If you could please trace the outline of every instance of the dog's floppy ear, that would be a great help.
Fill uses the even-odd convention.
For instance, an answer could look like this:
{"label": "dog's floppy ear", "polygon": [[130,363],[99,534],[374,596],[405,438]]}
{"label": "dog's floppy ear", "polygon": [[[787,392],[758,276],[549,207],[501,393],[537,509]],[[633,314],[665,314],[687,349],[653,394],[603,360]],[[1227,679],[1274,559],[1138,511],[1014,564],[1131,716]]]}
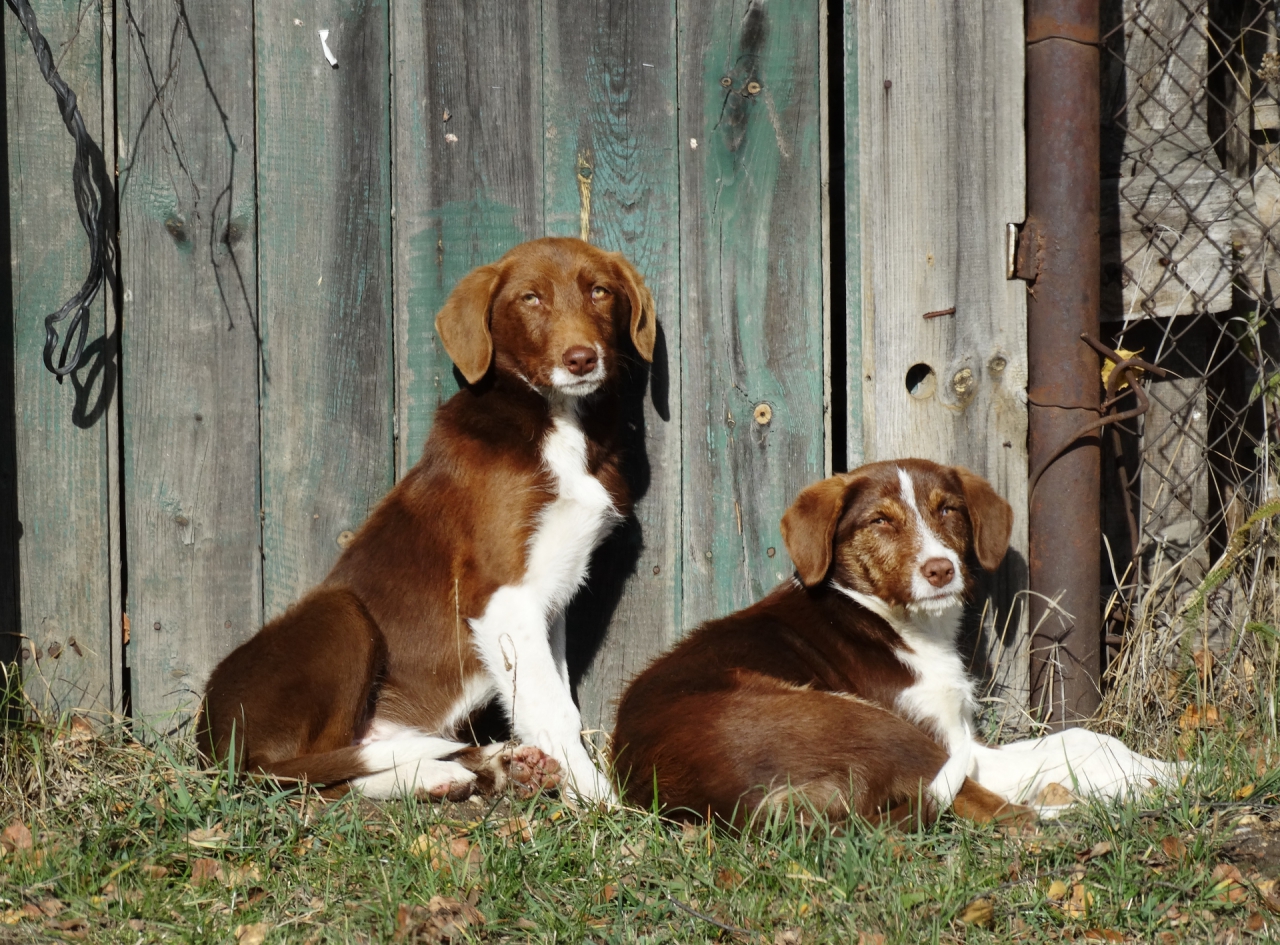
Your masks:
{"label": "dog's floppy ear", "polygon": [[964,495],[973,531],[974,548],[978,561],[986,571],[993,571],[999,566],[1007,551],[1013,522],[1012,506],[997,494],[987,480],[962,467],[956,467]]}
{"label": "dog's floppy ear", "polygon": [[801,581],[807,588],[820,583],[825,577],[831,565],[836,528],[850,496],[862,480],[848,475],[836,475],[811,485],[802,490],[783,516],[781,526],[783,539]]}
{"label": "dog's floppy ear", "polygon": [[491,302],[500,275],[494,266],[480,266],[460,280],[437,315],[435,325],[447,353],[469,383],[477,383],[487,373],[493,354],[493,343],[489,327]]}
{"label": "dog's floppy ear", "polygon": [[630,334],[634,345],[641,357],[647,362],[652,362],[656,338],[656,312],[654,300],[642,277],[630,262],[620,254],[614,253],[613,258],[630,303]]}

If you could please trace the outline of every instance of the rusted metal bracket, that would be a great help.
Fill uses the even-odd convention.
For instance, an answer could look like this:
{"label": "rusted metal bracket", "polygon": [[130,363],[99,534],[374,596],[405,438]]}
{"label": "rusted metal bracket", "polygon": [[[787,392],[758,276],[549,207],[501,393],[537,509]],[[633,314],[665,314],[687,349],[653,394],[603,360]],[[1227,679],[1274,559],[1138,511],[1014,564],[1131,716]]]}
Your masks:
{"label": "rusted metal bracket", "polygon": [[[1103,416],[1080,427],[1060,446],[1055,449],[1031,474],[1028,485],[1028,495],[1033,494],[1042,474],[1075,443],[1088,434],[1105,426],[1137,417],[1146,413],[1150,405],[1148,398],[1138,382],[1135,371],[1144,371],[1162,378],[1167,376],[1167,371],[1136,356],[1124,357],[1086,333],[1082,333],[1079,338],[1115,365],[1108,377],[1105,388],[1105,398],[1100,406]],[[1134,408],[1117,413],[1108,413],[1126,393],[1121,392],[1122,382],[1127,383],[1128,387],[1136,396],[1138,403]]]}
{"label": "rusted metal bracket", "polygon": [[1017,237],[1012,253],[1011,277],[1025,281],[1030,285],[1034,285],[1042,270],[1045,238],[1042,227],[1035,218],[1028,218],[1017,230]]}

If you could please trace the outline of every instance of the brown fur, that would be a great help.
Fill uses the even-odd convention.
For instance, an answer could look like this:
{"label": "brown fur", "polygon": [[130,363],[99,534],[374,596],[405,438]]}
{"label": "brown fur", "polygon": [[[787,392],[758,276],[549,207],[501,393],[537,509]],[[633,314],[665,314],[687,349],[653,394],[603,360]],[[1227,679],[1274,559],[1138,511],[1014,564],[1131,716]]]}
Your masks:
{"label": "brown fur", "polygon": [[484,671],[472,647],[469,618],[479,617],[496,588],[518,582],[524,571],[527,540],[540,509],[554,496],[539,450],[551,423],[547,400],[529,385],[550,386],[550,373],[574,346],[602,347],[608,370],[603,387],[587,399],[580,414],[588,445],[588,465],[624,516],[630,506],[617,446],[619,355],[631,349],[651,361],[656,326],[652,300],[641,278],[624,258],[574,239],[548,238],[525,243],[461,280],[436,319],[441,338],[470,385],[439,408],[421,459],[376,507],[321,585],[222,661],[209,679],[198,736],[204,757],[221,761],[233,752],[238,768],[328,784],[368,774],[355,761],[353,745],[375,717],[448,737],[442,725],[470,678]]}
{"label": "brown fur", "polygon": [[[783,517],[782,531],[800,580],[786,582],[750,608],[702,625],[638,676],[621,698],[613,741],[614,762],[628,800],[690,817],[711,816],[742,826],[759,810],[795,799],[838,820],[848,815],[899,821],[936,814],[918,802],[948,756],[932,735],[895,713],[895,698],[915,681],[913,671],[894,654],[906,645],[887,622],[829,585],[828,576],[848,587],[904,605],[909,600],[910,569],[920,545],[911,535],[912,514],[899,497],[898,467],[913,474],[916,504],[935,533],[965,561],[972,557],[989,569],[1000,564],[1013,522],[1010,510],[985,481],[969,472],[918,460],[875,464],[819,482],[802,491]],[[1012,807],[968,779],[953,805],[958,814],[982,820],[1010,814]]]}

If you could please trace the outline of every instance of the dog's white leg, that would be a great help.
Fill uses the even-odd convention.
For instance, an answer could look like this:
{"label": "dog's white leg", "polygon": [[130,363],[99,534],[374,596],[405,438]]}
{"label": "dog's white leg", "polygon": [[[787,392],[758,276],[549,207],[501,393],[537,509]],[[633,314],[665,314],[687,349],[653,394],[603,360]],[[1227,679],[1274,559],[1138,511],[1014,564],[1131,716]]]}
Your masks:
{"label": "dog's white leg", "polygon": [[939,772],[928,786],[926,791],[942,811],[949,808],[970,772],[972,765],[972,750],[974,745],[968,720],[960,719],[960,730],[950,741],[950,755]]}
{"label": "dog's white leg", "polygon": [[1175,785],[1183,766],[1149,758],[1133,752],[1117,739],[1077,727],[1036,739],[1029,739],[994,748],[975,746],[976,766],[975,779],[985,787],[1015,803],[1032,802],[1049,783],[1059,783],[1081,796],[1112,798],[1146,790],[1154,782],[1166,786]]}
{"label": "dog's white leg", "polygon": [[520,586],[506,586],[493,593],[483,615],[470,621],[478,653],[496,682],[496,687],[518,741],[536,746],[560,762],[563,768],[563,782],[570,791],[585,799],[613,799],[612,787],[591,760],[582,743],[580,713],[574,703],[567,678],[552,651],[552,628],[535,594]]}
{"label": "dog's white leg", "polygon": [[412,729],[400,729],[386,737],[367,740],[361,745],[360,758],[375,773],[352,780],[352,788],[369,797],[381,799],[412,794],[422,791],[438,795],[456,791],[475,781],[476,774],[455,761],[444,760],[466,746],[450,740],[423,734]]}

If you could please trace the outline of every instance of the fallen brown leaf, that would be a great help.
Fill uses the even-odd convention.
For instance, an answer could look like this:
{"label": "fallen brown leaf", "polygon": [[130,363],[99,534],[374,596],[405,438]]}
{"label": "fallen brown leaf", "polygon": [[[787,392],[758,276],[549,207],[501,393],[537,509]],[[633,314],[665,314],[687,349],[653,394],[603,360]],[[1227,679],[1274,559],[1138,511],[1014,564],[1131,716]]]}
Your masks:
{"label": "fallen brown leaf", "polygon": [[1059,902],[1065,898],[1068,892],[1068,887],[1066,883],[1060,880],[1055,880],[1051,882],[1047,892],[1047,898],[1052,901]]}
{"label": "fallen brown leaf", "polygon": [[514,924],[516,928],[529,931],[537,930],[538,927],[536,923],[522,916],[521,918],[517,919]]}
{"label": "fallen brown leaf", "polygon": [[884,933],[876,932],[859,932],[857,945],[885,945],[886,937]]}
{"label": "fallen brown leaf", "polygon": [[21,820],[14,820],[0,834],[0,843],[8,852],[19,852],[31,850],[33,846],[33,838],[30,830]]}
{"label": "fallen brown leaf", "polygon": [[1193,704],[1188,706],[1179,719],[1179,727],[1184,731],[1207,728],[1216,727],[1222,724],[1218,707],[1212,704],[1204,705]]}
{"label": "fallen brown leaf", "polygon": [[394,941],[412,943],[441,943],[466,938],[465,929],[485,923],[484,915],[467,902],[436,895],[425,906],[405,904],[399,905]]}
{"label": "fallen brown leaf", "polygon": [[1255,932],[1262,931],[1265,926],[1265,921],[1262,915],[1257,912],[1251,912],[1247,918],[1245,924],[1246,931]]}
{"label": "fallen brown leaf", "polygon": [[264,922],[236,926],[234,932],[238,945],[262,945],[271,929],[271,924]]}
{"label": "fallen brown leaf", "polygon": [[166,867],[155,864],[145,864],[140,867],[140,871],[149,879],[154,880],[158,880],[168,875],[169,871]]}
{"label": "fallen brown leaf", "polygon": [[780,929],[775,933],[774,940],[774,945],[801,945],[802,941],[802,934],[800,929]]}
{"label": "fallen brown leaf", "polygon": [[211,827],[192,830],[186,836],[186,842],[190,845],[205,848],[217,848],[224,845],[229,838],[219,823]]}
{"label": "fallen brown leaf", "polygon": [[731,868],[722,868],[716,873],[715,883],[718,888],[725,889],[732,889],[738,887],[743,882],[743,878],[742,874]]}
{"label": "fallen brown leaf", "polygon": [[1179,838],[1172,836],[1166,836],[1161,842],[1161,846],[1164,853],[1169,859],[1176,861],[1180,861],[1186,858],[1187,854],[1187,849],[1184,843]]}
{"label": "fallen brown leaf", "polygon": [[1255,888],[1258,892],[1266,908],[1273,913],[1280,913],[1280,882],[1274,879],[1268,879],[1255,883]]}
{"label": "fallen brown leaf", "polygon": [[978,898],[967,904],[960,912],[958,917],[962,923],[990,929],[994,923],[994,904],[989,898]]}
{"label": "fallen brown leaf", "polygon": [[1075,801],[1076,797],[1064,786],[1056,782],[1052,782],[1044,787],[1039,793],[1034,802],[1036,806],[1065,806]]}
{"label": "fallen brown leaf", "polygon": [[220,861],[207,858],[196,858],[191,865],[191,876],[190,881],[192,885],[200,885],[211,882],[223,880],[223,869]]}
{"label": "fallen brown leaf", "polygon": [[1244,878],[1237,867],[1232,864],[1220,863],[1214,867],[1211,874],[1212,894],[1217,901],[1236,903],[1245,899],[1247,895]]}
{"label": "fallen brown leaf", "polygon": [[506,839],[514,836],[527,842],[532,840],[532,828],[528,820],[522,816],[517,816],[509,819],[500,825],[495,831],[495,835],[500,838]]}
{"label": "fallen brown leaf", "polygon": [[1072,887],[1070,896],[1062,907],[1066,914],[1076,917],[1084,916],[1092,906],[1094,898],[1092,893],[1088,891],[1082,883],[1075,883]]}
{"label": "fallen brown leaf", "polygon": [[1084,863],[1096,858],[1107,854],[1111,852],[1113,847],[1110,841],[1101,841],[1096,843],[1087,851],[1077,854],[1077,859],[1079,863]]}
{"label": "fallen brown leaf", "polygon": [[1124,934],[1114,929],[1107,929],[1093,928],[1085,931],[1084,936],[1085,940],[1094,941],[1123,942],[1127,939]]}

